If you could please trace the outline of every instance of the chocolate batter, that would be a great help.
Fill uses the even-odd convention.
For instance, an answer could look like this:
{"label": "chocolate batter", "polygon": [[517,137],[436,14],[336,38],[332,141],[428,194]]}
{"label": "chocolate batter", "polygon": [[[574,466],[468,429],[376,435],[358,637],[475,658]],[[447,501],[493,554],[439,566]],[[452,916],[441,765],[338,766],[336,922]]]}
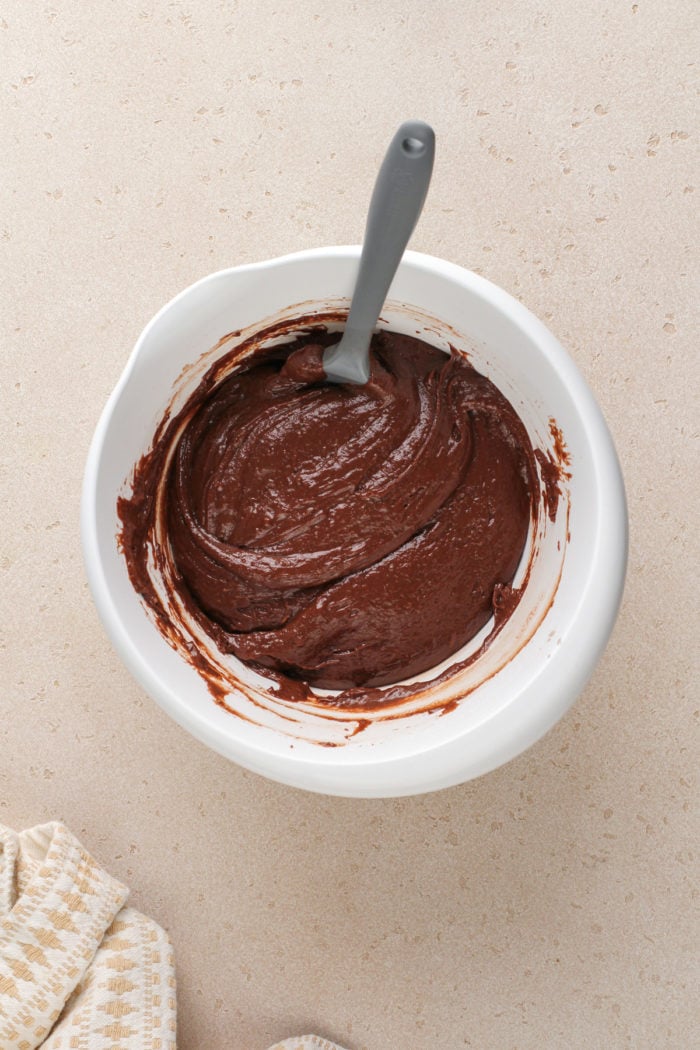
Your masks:
{"label": "chocolate batter", "polygon": [[[133,584],[154,608],[159,598],[149,579],[148,557],[161,513],[183,598],[220,648],[257,667],[330,690],[382,686],[424,672],[456,652],[498,612],[510,614],[520,596],[510,588],[540,496],[533,450],[522,422],[507,399],[459,353],[448,355],[415,338],[383,331],[372,339],[372,378],[366,387],[332,385],[322,380],[321,349],[339,337],[317,328],[271,350],[258,350],[221,382],[210,372],[180,414],[164,428],[136,469],[132,497],[120,500],[121,542]],[[184,422],[175,454],[168,460],[168,442]],[[167,470],[162,500],[157,494],[162,475]]]}

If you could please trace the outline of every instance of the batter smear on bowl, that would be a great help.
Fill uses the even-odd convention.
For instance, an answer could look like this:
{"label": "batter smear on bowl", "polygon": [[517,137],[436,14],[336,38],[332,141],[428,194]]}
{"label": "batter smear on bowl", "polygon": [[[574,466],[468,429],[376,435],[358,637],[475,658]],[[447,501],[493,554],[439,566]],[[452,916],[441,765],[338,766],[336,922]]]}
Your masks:
{"label": "batter smear on bowl", "polygon": [[510,613],[519,596],[510,588],[541,496],[534,453],[526,429],[509,401],[459,353],[447,354],[418,339],[388,331],[377,332],[371,344],[371,381],[363,387],[324,382],[321,353],[338,335],[321,328],[297,336],[272,349],[256,350],[220,382],[208,373],[175,420],[170,421],[137,466],[131,496],[120,499],[121,541],[132,583],[152,606],[159,601],[149,579],[148,558],[154,535],[166,536],[177,587],[186,605],[221,649],[262,670],[333,691],[389,685],[431,669],[460,649],[497,613]]}

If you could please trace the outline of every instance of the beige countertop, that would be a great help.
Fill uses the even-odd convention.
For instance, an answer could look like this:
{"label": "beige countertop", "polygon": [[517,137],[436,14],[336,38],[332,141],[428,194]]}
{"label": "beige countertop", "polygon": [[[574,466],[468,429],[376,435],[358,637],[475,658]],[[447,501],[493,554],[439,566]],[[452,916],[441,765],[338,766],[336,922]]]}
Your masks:
{"label": "beige countertop", "polygon": [[[0,19],[3,130],[0,227],[3,331],[1,445],[0,821],[15,827],[62,818],[109,870],[132,887],[132,901],[170,930],[177,953],[181,1050],[257,1050],[286,1035],[311,1029],[357,1050],[684,1048],[699,1043],[693,1024],[693,881],[698,825],[691,806],[698,755],[698,460],[697,246],[698,156],[693,64],[700,43],[695,0],[397,2],[138,0],[32,4],[9,0]],[[337,800],[288,789],[243,771],[190,738],[144,695],[118,660],[101,628],[87,589],[77,532],[81,477],[92,430],[143,324],[176,292],[212,270],[312,246],[359,241],[376,168],[395,126],[408,115],[428,119],[437,130],[438,152],[431,194],[411,246],[476,269],[514,294],[546,321],[572,354],[600,400],[620,452],[631,513],[631,558],[624,604],[610,646],[581,700],[547,737],[521,758],[476,782],[430,796],[396,801]]]}

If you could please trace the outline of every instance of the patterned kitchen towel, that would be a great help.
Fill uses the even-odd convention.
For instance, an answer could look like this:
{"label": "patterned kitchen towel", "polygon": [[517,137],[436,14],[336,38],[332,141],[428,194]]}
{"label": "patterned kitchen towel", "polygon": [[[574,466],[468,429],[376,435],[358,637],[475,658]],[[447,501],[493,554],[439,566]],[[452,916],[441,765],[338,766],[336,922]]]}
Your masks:
{"label": "patterned kitchen towel", "polygon": [[125,904],[129,889],[103,871],[63,824],[53,822],[18,834],[0,825],[0,1047],[4,1050],[140,1050],[175,1050],[176,1011],[174,966],[170,942],[164,931],[155,923]]}
{"label": "patterned kitchen towel", "polygon": [[307,1035],[299,1037],[285,1040],[272,1046],[269,1050],[343,1050],[343,1048],[334,1043],[314,1035]]}

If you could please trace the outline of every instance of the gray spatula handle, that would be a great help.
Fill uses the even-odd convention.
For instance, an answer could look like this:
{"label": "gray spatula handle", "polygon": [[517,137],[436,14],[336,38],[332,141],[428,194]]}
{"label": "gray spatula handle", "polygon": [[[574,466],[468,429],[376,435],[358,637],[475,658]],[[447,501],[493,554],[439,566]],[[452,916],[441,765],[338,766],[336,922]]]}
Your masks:
{"label": "gray spatula handle", "polygon": [[[422,209],[430,183],[435,151],[435,137],[432,127],[421,121],[413,120],[402,123],[391,142],[377,177],[370,203],[358,275],[342,343],[326,351],[323,362],[327,373],[333,373],[333,363],[342,354],[347,362],[349,352],[362,364],[361,373],[351,381],[365,383],[369,374],[367,347],[397,268]],[[339,378],[351,379],[344,368]]]}
{"label": "gray spatula handle", "polygon": [[402,123],[391,142],[377,177],[369,209],[357,282],[346,328],[371,332],[375,326],[397,268],[423,207],[431,178],[435,149],[435,137],[432,127],[421,121],[414,120]]}

